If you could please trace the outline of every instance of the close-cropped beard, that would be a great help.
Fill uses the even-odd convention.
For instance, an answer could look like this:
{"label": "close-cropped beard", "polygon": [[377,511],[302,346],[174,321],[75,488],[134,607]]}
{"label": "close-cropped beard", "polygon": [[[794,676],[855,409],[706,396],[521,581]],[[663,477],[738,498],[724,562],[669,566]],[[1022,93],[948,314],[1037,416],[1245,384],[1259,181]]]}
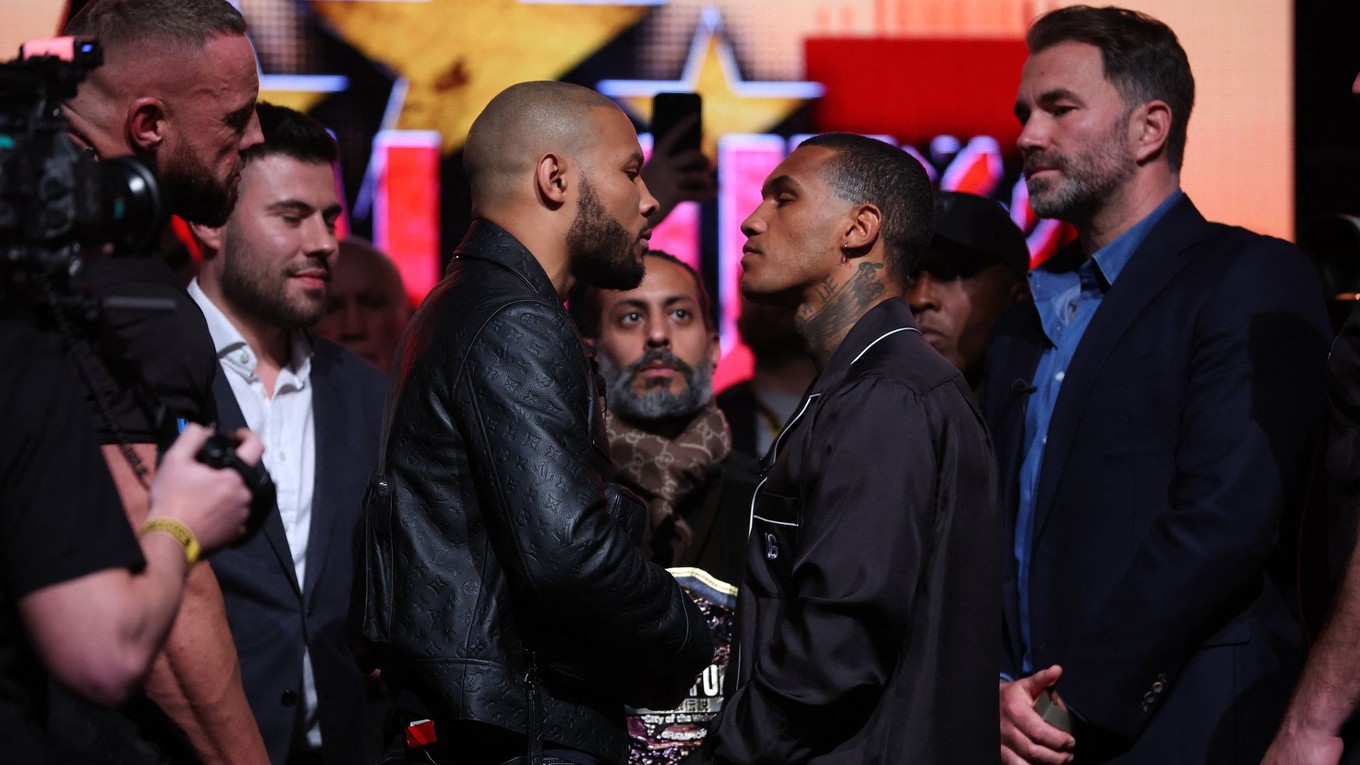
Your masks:
{"label": "close-cropped beard", "polygon": [[[600,354],[598,359],[601,373],[606,385],[606,399],[610,408],[616,415],[636,424],[687,419],[697,414],[712,401],[712,366],[707,359],[697,367],[690,366],[665,349],[651,349],[635,362],[623,367],[616,366],[606,354]],[[638,393],[634,389],[634,380],[643,365],[657,361],[664,361],[674,365],[686,381],[686,386],[678,393],[672,393],[663,387]]]}
{"label": "close-cropped beard", "polygon": [[635,288],[640,284],[644,275],[644,260],[635,253],[636,237],[622,225],[610,217],[588,179],[582,178],[579,209],[567,234],[567,243],[572,259],[572,270],[577,279],[585,284],[604,289],[627,290]]}

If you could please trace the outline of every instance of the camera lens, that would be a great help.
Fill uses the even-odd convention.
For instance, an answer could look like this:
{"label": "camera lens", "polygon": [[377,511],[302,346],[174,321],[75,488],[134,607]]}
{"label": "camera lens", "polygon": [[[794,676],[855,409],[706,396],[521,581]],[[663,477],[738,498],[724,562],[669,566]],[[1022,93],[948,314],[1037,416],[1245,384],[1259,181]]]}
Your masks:
{"label": "camera lens", "polygon": [[102,224],[101,233],[121,249],[131,249],[148,243],[162,228],[164,211],[161,196],[154,174],[144,163],[134,157],[124,156],[97,162],[98,168]]}

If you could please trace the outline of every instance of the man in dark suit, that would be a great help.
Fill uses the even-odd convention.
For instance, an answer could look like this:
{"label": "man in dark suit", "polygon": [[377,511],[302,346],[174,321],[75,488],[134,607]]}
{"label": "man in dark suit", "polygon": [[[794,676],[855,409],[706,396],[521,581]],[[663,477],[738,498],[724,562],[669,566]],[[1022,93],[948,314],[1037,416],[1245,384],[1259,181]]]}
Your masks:
{"label": "man in dark suit", "polygon": [[278,487],[278,506],[255,537],[239,548],[224,551],[214,562],[241,664],[243,685],[273,763],[365,762],[362,735],[364,678],[346,640],[345,631],[353,566],[352,553],[364,483],[376,460],[385,377],[352,353],[305,331],[324,314],[331,263],[337,248],[334,224],[341,211],[332,168],[337,148],[323,127],[297,112],[261,103],[259,111],[266,142],[247,152],[237,207],[224,227],[193,226],[204,253],[204,267],[189,292],[203,310],[221,362],[214,389],[223,426],[234,427],[250,422],[261,433],[269,454],[265,461]]}
{"label": "man in dark suit", "polygon": [[1246,763],[1262,756],[1302,659],[1305,639],[1274,562],[1294,541],[1282,528],[1299,493],[1322,398],[1321,373],[1329,331],[1320,288],[1307,260],[1287,243],[1205,221],[1178,186],[1193,91],[1188,61],[1172,30],[1152,18],[1123,9],[1076,7],[1052,12],[1034,23],[1016,102],[1030,203],[1038,215],[1072,222],[1080,239],[1029,275],[1034,301],[1013,311],[994,334],[981,401],[994,435],[1009,539],[1000,717],[1003,762]]}

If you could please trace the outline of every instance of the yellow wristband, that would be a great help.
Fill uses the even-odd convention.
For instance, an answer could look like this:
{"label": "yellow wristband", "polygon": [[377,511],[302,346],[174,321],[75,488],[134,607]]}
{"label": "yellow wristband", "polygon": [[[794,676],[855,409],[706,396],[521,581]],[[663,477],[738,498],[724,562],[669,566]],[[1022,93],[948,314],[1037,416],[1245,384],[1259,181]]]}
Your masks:
{"label": "yellow wristband", "polygon": [[141,528],[142,533],[153,531],[158,531],[166,533],[174,537],[184,549],[186,560],[189,567],[193,567],[199,558],[200,554],[200,546],[196,538],[187,525],[177,519],[166,517],[160,517],[147,521]]}

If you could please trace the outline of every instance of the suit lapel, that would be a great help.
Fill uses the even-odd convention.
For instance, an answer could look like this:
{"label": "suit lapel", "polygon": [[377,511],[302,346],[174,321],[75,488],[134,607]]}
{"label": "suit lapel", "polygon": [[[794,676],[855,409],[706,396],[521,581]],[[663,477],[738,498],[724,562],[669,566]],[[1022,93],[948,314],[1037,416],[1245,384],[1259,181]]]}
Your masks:
{"label": "suit lapel", "polygon": [[[1022,321],[1005,343],[996,346],[1003,354],[995,359],[997,369],[1002,370],[1002,376],[989,383],[997,387],[993,395],[1002,402],[998,409],[1003,415],[998,422],[990,423],[996,433],[995,442],[1006,445],[1005,450],[997,455],[999,476],[1018,476],[1024,459],[1024,432],[1029,395],[1028,391],[1038,363],[1048,344],[1037,313],[1032,306],[1026,306],[1027,311]],[[1001,498],[1005,506],[1014,507],[1018,496],[1018,481],[1009,481],[1005,487],[1005,495]],[[1012,513],[1003,513],[1007,539],[1013,538],[1015,519]]]}
{"label": "suit lapel", "polygon": [[[301,591],[297,582],[290,549],[277,505],[266,517],[259,533],[266,538],[295,593],[301,596]],[[219,411],[220,427],[228,432],[247,426],[243,415],[230,384],[226,376],[227,372],[219,364],[213,383],[213,389]]]}
{"label": "suit lapel", "polygon": [[330,351],[322,342],[314,340],[310,383],[313,387],[312,404],[312,420],[314,429],[315,467],[311,520],[304,587],[305,597],[310,598],[329,558],[329,549],[333,535],[336,503],[329,490],[339,484],[337,472],[345,467],[335,464],[335,459],[345,451],[341,445],[346,435],[340,429],[344,421],[339,386],[330,368],[334,360]]}
{"label": "suit lapel", "polygon": [[1085,412],[1092,389],[1113,349],[1133,326],[1148,304],[1188,262],[1188,250],[1208,233],[1204,219],[1187,197],[1171,208],[1139,247],[1105,296],[1082,337],[1065,375],[1049,427],[1036,499],[1035,540],[1044,531],[1061,477],[1064,473],[1075,433]]}
{"label": "suit lapel", "polygon": [[[989,369],[997,369],[998,375],[988,379],[989,390],[986,394],[993,410],[1001,415],[989,424],[994,433],[994,443],[1003,447],[997,450],[998,475],[1006,477],[1000,499],[1003,508],[1015,508],[1018,503],[1018,478],[1024,457],[1024,428],[1029,395],[1026,391],[1047,343],[1038,315],[1032,305],[1025,305],[1023,317],[990,347],[989,354],[997,354],[988,359]],[[1015,535],[1016,518],[1014,512],[1003,512],[1003,583],[1005,618],[1004,622],[1013,656],[1014,668],[1018,669],[1022,644],[1019,624],[1017,566],[1012,545]]]}

